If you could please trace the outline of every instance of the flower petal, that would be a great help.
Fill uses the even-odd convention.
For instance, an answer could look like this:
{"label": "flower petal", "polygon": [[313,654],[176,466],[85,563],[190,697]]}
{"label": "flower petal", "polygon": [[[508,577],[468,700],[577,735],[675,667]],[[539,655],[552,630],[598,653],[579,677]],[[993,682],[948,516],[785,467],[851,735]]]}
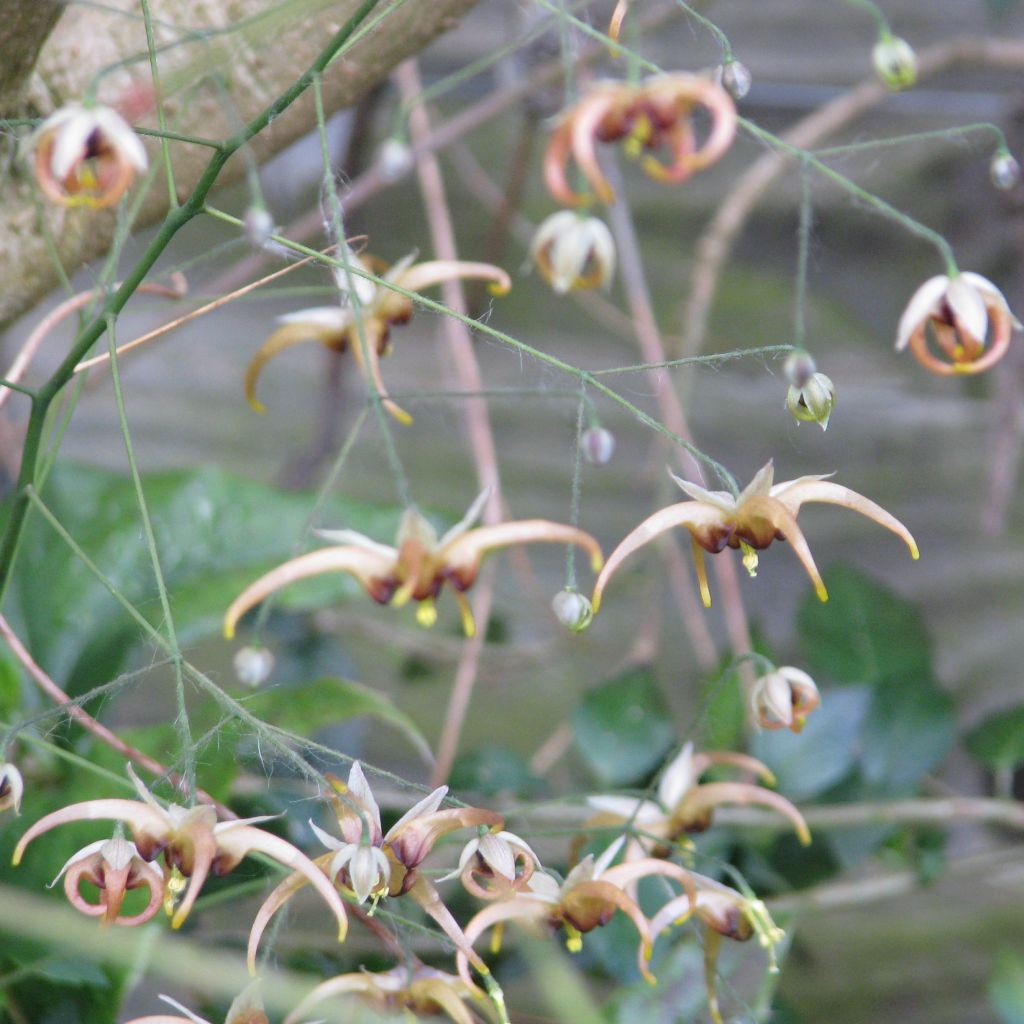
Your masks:
{"label": "flower petal", "polygon": [[595,615],[599,609],[604,589],[611,577],[626,558],[653,540],[660,534],[674,527],[682,526],[692,531],[714,527],[723,523],[723,513],[719,507],[700,501],[691,501],[672,505],[660,510],[642,522],[624,538],[610,556],[597,580],[592,598],[592,607]]}
{"label": "flower petal", "polygon": [[504,294],[511,290],[512,283],[508,273],[501,268],[487,263],[451,260],[438,260],[415,264],[395,279],[394,283],[407,291],[418,292],[428,287],[456,279],[473,279],[492,281],[491,289],[494,294]]}
{"label": "flower petal", "polygon": [[984,299],[975,286],[962,275],[958,275],[951,280],[945,294],[945,301],[952,314],[954,324],[962,334],[980,344],[984,343],[987,331],[989,318]]}
{"label": "flower petal", "polygon": [[253,583],[232,603],[225,615],[224,632],[226,638],[233,638],[237,621],[251,608],[275,591],[296,581],[330,572],[340,572],[352,574],[372,594],[372,581],[387,577],[394,567],[394,560],[386,558],[380,553],[355,546],[343,546],[323,549],[305,554],[282,564]]}
{"label": "flower petal", "polygon": [[941,310],[942,300],[950,283],[950,278],[944,275],[938,275],[927,280],[915,291],[899,321],[895,346],[897,352],[905,349],[914,331],[928,318]]}
{"label": "flower petal", "polygon": [[974,287],[982,296],[985,301],[995,304],[1008,312],[1014,326],[1018,329],[1022,328],[1021,322],[1013,315],[1003,294],[993,283],[983,276],[973,272],[962,272],[959,277]]}

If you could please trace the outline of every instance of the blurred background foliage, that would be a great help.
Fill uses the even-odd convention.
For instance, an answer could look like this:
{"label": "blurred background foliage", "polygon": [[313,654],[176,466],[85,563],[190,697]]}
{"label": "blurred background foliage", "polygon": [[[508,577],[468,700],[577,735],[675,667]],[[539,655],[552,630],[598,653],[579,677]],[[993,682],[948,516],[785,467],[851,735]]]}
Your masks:
{"label": "blurred background foliage", "polygon": [[[935,379],[891,349],[895,323],[910,293],[938,268],[929,249],[838,191],[814,182],[806,343],[840,395],[828,432],[790,420],[779,363],[758,359],[672,372],[700,445],[744,481],[771,456],[782,480],[824,471],[890,509],[916,534],[923,559],[911,565],[892,539],[838,510],[811,510],[801,519],[832,596],[818,604],[793,553],[776,544],[742,590],[761,654],[811,671],[824,698],[803,732],[749,734],[719,606],[706,615],[717,649],[709,667],[689,648],[657,554],[636,558],[587,634],[564,634],[548,608],[564,581],[564,559],[553,549],[498,561],[497,602],[452,784],[459,797],[509,809],[546,859],[565,863],[568,831],[586,816],[554,798],[621,787],[642,790],[683,739],[710,749],[747,749],[773,768],[780,791],[805,809],[882,806],[912,797],[1022,797],[1024,512],[1017,485],[1024,365],[1019,343],[1000,367],[978,380]],[[351,581],[326,578],[282,592],[258,637],[277,657],[270,684],[255,693],[233,677],[233,647],[218,639],[222,610],[246,583],[302,548],[310,526],[349,527],[390,543],[400,509],[376,427],[363,426],[325,502],[315,492],[361,410],[362,383],[348,360],[309,346],[287,352],[264,375],[265,417],[245,406],[240,374],[279,313],[332,301],[326,273],[303,269],[123,361],[128,414],[178,633],[188,658],[252,714],[320,745],[307,751],[318,767],[343,770],[330,748],[424,782],[462,645],[455,608],[443,599],[434,631],[419,630],[410,611],[374,607]],[[781,977],[766,974],[760,951],[736,946],[723,956],[723,1000],[734,1021],[968,1024],[1024,1022],[1022,847],[1011,829],[967,820],[903,824],[880,815],[818,828],[807,851],[769,820],[737,810],[695,841],[694,864],[710,874],[730,864],[774,907],[790,938]],[[171,668],[82,555],[157,629],[163,623],[107,376],[99,374],[80,393],[42,497],[61,529],[34,514],[3,611],[39,663],[73,698],[105,686],[86,706],[133,744],[180,768]],[[247,909],[266,886],[260,864],[209,887],[183,935],[169,938],[160,922],[113,942],[41,892],[66,858],[96,831],[71,827],[48,836],[18,870],[0,869],[0,1004],[14,1024],[101,1023],[154,1009],[154,992],[167,990],[214,1021],[230,1000],[194,968],[198,949],[241,949]],[[523,196],[517,213],[535,223],[552,210],[536,168],[547,125],[563,98],[556,88],[512,108],[442,154],[462,257],[495,259],[516,275],[512,294],[478,309],[492,326],[590,369],[639,362],[635,341],[602,314],[554,296],[525,271],[522,239],[502,235],[480,182]],[[946,235],[964,267],[989,276],[1024,310],[1024,191],[996,192],[989,186],[987,141],[924,141],[835,159],[843,173]],[[873,24],[854,4],[761,0],[703,4],[755,78],[743,115],[777,132],[869,75]],[[589,990],[549,947],[510,946],[495,968],[524,1019],[578,1019],[667,1022],[703,1020],[702,956],[690,932],[658,943],[656,989],[637,981],[631,928],[618,922],[589,936],[580,958]],[[506,499],[514,517],[568,518],[577,416],[575,385],[479,336],[475,344],[488,388],[517,390],[489,399]],[[456,403],[430,394],[451,388],[436,316],[423,311],[396,331],[384,374],[417,423],[393,435],[417,501],[441,528],[457,521],[477,489]],[[726,267],[709,326],[708,353],[792,341],[798,183],[790,174],[764,196]],[[74,800],[127,793],[120,758],[53,714],[7,651],[0,651],[0,721],[34,720],[18,750],[28,789],[22,819],[0,819],[0,865],[27,821]],[[743,137],[714,172],[669,190],[627,171],[626,185],[660,322],[670,344],[679,333],[696,238],[761,146]],[[300,809],[273,827],[305,843],[309,788],[198,687],[188,695],[199,783],[243,815]],[[883,102],[828,142],[836,144],[993,120],[1024,153],[1022,76],[978,66],[950,70]],[[620,409],[597,405],[618,446],[610,466],[583,468],[581,522],[609,550],[634,523],[667,500],[663,449]],[[1014,0],[894,1],[883,5],[895,29],[921,50],[961,34],[1020,37],[1024,13]],[[521,34],[536,14],[529,5],[486,0],[421,56],[425,80],[436,83]],[[384,260],[430,251],[418,190],[409,178],[348,217]],[[182,234],[163,268],[184,267],[199,297],[216,290],[249,249],[227,225],[205,219]],[[282,978],[351,969],[371,949],[362,935],[338,952],[314,913],[293,916],[274,947]],[[303,140],[262,169],[268,205],[281,224],[316,215],[320,169],[315,140]],[[385,87],[328,126],[339,170],[356,178],[392,129],[397,98]],[[558,53],[551,31],[434,100],[442,120]],[[666,68],[716,65],[715,41],[678,8],[657,32],[632,42]],[[119,322],[122,339],[164,320],[167,302],[141,298]],[[621,390],[656,416],[647,379],[636,375]],[[6,330],[4,346],[12,354],[45,307]],[[241,186],[217,196],[217,204],[241,215],[251,198]],[[422,956],[438,951],[410,926],[401,935]],[[34,372],[42,376],[62,355],[55,338]],[[600,27],[611,5],[593,2],[585,12]],[[6,438],[18,436],[16,402],[3,423]],[[145,239],[127,241],[124,266]]]}

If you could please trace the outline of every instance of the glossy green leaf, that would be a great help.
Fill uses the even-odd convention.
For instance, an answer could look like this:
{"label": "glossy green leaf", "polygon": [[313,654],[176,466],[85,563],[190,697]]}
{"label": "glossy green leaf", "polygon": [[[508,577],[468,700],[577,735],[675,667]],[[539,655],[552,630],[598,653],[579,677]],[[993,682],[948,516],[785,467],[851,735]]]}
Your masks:
{"label": "glossy green leaf", "polygon": [[812,592],[799,609],[797,623],[808,671],[844,683],[878,683],[884,680],[899,678],[907,686],[916,678],[929,673],[930,657],[930,639],[917,607],[850,567],[837,566],[823,575],[830,596],[827,602],[819,602]]}
{"label": "glossy green leaf", "polygon": [[968,751],[982,763],[995,770],[1012,769],[1024,763],[1024,704],[1014,708],[996,713],[986,718],[968,734],[965,741]]}
{"label": "glossy green leaf", "polygon": [[605,784],[624,785],[638,782],[660,764],[676,739],[665,703],[649,669],[637,669],[602,685],[587,693],[571,718],[575,745],[595,776]]}

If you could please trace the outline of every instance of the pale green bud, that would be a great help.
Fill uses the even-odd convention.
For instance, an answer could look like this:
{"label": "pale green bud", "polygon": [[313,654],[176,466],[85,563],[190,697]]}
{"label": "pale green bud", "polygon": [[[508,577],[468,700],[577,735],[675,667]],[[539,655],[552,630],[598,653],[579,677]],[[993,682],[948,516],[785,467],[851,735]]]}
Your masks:
{"label": "pale green bud", "polygon": [[887,34],[880,37],[873,50],[872,57],[875,70],[880,81],[890,90],[899,91],[909,88],[915,83],[917,74],[917,62],[916,53],[905,39]]}
{"label": "pale green bud", "polygon": [[993,156],[990,166],[990,176],[995,187],[1004,191],[1010,191],[1020,182],[1021,170],[1018,162],[1009,152],[1001,151]]}
{"label": "pale green bud", "polygon": [[802,389],[792,385],[787,392],[786,407],[797,420],[817,422],[825,430],[836,401],[835,387],[830,378],[823,373],[815,372],[807,380]]}
{"label": "pale green bud", "polygon": [[552,602],[552,609],[559,622],[571,631],[575,633],[581,632],[588,628],[593,618],[593,612],[590,600],[579,592],[571,589],[565,589],[557,594]]}

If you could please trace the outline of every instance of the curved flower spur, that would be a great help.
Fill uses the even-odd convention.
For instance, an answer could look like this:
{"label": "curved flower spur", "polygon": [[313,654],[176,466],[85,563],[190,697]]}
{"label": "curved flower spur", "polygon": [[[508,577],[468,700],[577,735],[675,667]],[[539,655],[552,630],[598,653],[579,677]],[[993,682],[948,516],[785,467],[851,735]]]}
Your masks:
{"label": "curved flower spur", "polygon": [[[965,272],[952,277],[939,275],[928,280],[914,293],[899,322],[896,345],[898,351],[909,348],[919,362],[932,372],[941,375],[973,375],[987,370],[1005,356],[1014,330],[1023,327],[1012,313],[1003,295],[990,281],[977,273]],[[940,358],[929,345],[929,328],[937,350],[944,358]]]}
{"label": "curved flower spur", "polygon": [[[641,159],[642,170],[653,179],[676,184],[717,161],[731,145],[736,131],[736,107],[728,93],[708,77],[683,73],[654,76],[635,86],[622,82],[601,82],[594,85],[580,101],[563,113],[553,131],[544,156],[543,171],[549,193],[567,206],[579,207],[591,199],[574,191],[567,182],[567,166],[571,156],[598,199],[611,204],[616,194],[598,164],[596,144],[623,141],[627,154]],[[711,121],[704,143],[698,145],[692,114],[701,109]],[[668,150],[667,162],[661,162],[653,153],[660,150]]]}
{"label": "curved flower spur", "polygon": [[[230,1005],[223,1024],[270,1024],[257,988],[260,982],[256,981],[249,985]],[[159,995],[161,1000],[180,1012],[181,1015],[157,1014],[134,1019],[126,1024],[210,1024],[212,1023],[194,1013],[174,999],[165,995]]]}
{"label": "curved flower spur", "polygon": [[797,523],[797,516],[804,503],[817,502],[844,506],[870,518],[903,539],[915,560],[919,558],[919,551],[912,535],[900,521],[872,501],[850,489],[830,482],[823,476],[807,476],[773,485],[773,463],[769,461],[736,498],[728,492],[707,490],[670,473],[673,479],[693,500],[669,506],[653,514],[627,535],[610,556],[597,580],[592,600],[593,612],[598,612],[606,584],[626,558],[672,527],[682,526],[689,530],[701,595],[705,607],[712,606],[703,551],[716,554],[729,547],[743,551],[743,563],[751,576],[756,575],[758,550],[766,548],[775,540],[788,540],[814,584],[819,599],[826,602],[828,594],[804,536]]}
{"label": "curved flower spur", "polygon": [[[252,825],[269,820],[272,816],[217,822],[214,808],[202,804],[189,808],[174,804],[162,807],[128,765],[128,771],[140,799],[98,799],[73,804],[42,817],[22,836],[13,853],[13,865],[19,864],[29,843],[52,828],[72,822],[92,820],[112,820],[121,822],[131,830],[135,850],[143,861],[153,861],[163,853],[168,869],[163,887],[164,906],[177,929],[186,919],[209,873],[220,876],[229,873],[250,853],[261,853],[300,874],[318,890],[338,920],[339,940],[343,940],[348,926],[343,902],[317,866],[292,844]],[[97,846],[90,843],[64,866],[76,882]],[[129,851],[114,854],[113,866],[122,865]],[[105,875],[108,902],[111,875]],[[175,910],[178,897],[182,900]]]}
{"label": "curved flower spur", "polygon": [[415,263],[415,252],[389,266],[373,256],[352,257],[354,266],[366,273],[379,275],[379,282],[353,273],[355,300],[349,294],[348,275],[344,269],[336,268],[334,275],[343,300],[339,305],[306,309],[279,318],[280,327],[265,341],[248,366],[244,382],[247,399],[257,412],[266,410],[254,392],[264,365],[281,352],[301,342],[316,341],[335,352],[350,349],[363,375],[371,381],[385,408],[393,418],[404,424],[412,423],[412,417],[389,398],[381,375],[379,358],[389,352],[389,334],[392,325],[407,323],[413,317],[414,301],[394,288],[416,293],[449,280],[473,279],[490,281],[492,294],[504,296],[511,288],[511,278],[500,268],[486,263],[443,260]]}
{"label": "curved flower spur", "polygon": [[461,521],[439,538],[433,527],[415,507],[409,507],[402,516],[394,547],[384,545],[352,530],[317,530],[322,538],[341,542],[341,546],[330,547],[304,554],[277,567],[246,588],[230,606],[224,619],[225,637],[232,639],[238,621],[248,610],[275,591],[293,582],[325,573],[341,572],[353,575],[377,603],[400,607],[412,599],[418,603],[417,622],[429,628],[436,620],[435,599],[445,584],[449,582],[459,606],[466,636],[475,635],[475,621],[464,593],[477,578],[482,559],[488,552],[511,545],[544,542],[579,546],[589,551],[594,572],[599,571],[603,560],[597,540],[578,528],[544,520],[524,520],[473,528],[490,493],[486,490],[479,495]]}

